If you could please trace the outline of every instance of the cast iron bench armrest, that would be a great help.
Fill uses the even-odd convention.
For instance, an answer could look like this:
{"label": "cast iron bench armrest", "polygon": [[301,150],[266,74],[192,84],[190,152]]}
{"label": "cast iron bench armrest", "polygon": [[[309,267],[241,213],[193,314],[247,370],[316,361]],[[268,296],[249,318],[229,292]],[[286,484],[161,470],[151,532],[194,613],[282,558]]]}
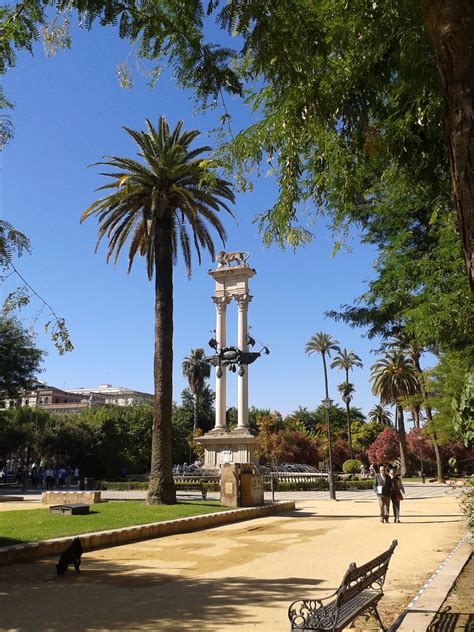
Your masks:
{"label": "cast iron bench armrest", "polygon": [[317,599],[301,600],[295,600],[289,607],[288,612],[288,616],[292,624],[292,629],[298,629],[298,625],[305,623],[303,629],[309,625],[318,625],[313,629],[318,629],[319,625],[324,625],[330,624],[332,627],[335,623],[335,609],[331,614],[323,603],[324,602],[336,596],[339,591],[336,591],[328,596]]}

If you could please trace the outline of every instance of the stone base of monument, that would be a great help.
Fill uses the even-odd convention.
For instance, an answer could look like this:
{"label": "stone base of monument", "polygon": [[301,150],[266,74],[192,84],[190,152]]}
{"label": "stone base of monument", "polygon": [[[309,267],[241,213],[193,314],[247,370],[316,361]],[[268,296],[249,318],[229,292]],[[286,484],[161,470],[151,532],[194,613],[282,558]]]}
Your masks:
{"label": "stone base of monument", "polygon": [[254,473],[254,469],[252,464],[227,463],[222,466],[221,471],[221,486],[220,501],[222,505],[232,507],[248,507],[264,505],[264,484],[262,476]]}
{"label": "stone base of monument", "polygon": [[214,429],[195,440],[204,447],[204,469],[220,471],[221,465],[228,463],[245,463],[258,464],[258,457],[255,455],[259,445],[259,440],[246,428],[232,430]]}

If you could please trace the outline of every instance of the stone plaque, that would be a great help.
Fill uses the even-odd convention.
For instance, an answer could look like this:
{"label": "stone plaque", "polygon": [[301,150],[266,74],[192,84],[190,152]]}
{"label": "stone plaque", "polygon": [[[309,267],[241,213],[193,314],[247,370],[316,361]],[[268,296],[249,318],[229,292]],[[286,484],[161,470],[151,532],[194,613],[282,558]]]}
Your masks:
{"label": "stone plaque", "polygon": [[221,465],[221,504],[225,506],[237,507],[240,506],[239,482],[240,466],[239,464],[231,463],[226,463]]}
{"label": "stone plaque", "polygon": [[232,451],[230,450],[222,450],[219,455],[220,463],[222,464],[227,463],[231,463],[233,462],[232,455]]}

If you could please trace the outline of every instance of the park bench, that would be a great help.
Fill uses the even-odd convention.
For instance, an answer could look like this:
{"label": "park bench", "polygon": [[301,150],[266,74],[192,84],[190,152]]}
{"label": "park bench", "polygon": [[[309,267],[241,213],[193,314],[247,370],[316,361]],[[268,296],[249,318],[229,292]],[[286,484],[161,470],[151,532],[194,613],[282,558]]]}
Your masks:
{"label": "park bench", "polygon": [[206,501],[208,490],[204,482],[176,482],[176,491],[192,491],[196,490],[201,492],[202,499]]}
{"label": "park bench", "polygon": [[[288,616],[291,623],[291,630],[338,632],[349,626],[356,618],[366,613],[370,614],[375,617],[382,630],[385,630],[376,607],[383,595],[383,586],[391,557],[397,545],[397,540],[393,540],[389,549],[380,555],[359,567],[355,563],[351,563],[342,580],[341,584],[336,592],[321,599],[294,601],[289,607]],[[329,600],[334,598],[324,605],[323,601]]]}

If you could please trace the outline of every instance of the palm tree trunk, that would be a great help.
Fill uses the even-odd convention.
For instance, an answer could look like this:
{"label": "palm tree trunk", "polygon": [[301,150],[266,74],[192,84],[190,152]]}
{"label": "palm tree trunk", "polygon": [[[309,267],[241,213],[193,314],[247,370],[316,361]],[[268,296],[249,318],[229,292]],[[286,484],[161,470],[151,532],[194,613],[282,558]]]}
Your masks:
{"label": "palm tree trunk", "polygon": [[327,400],[329,398],[328,387],[328,383],[327,368],[326,364],[325,353],[324,352],[320,355],[322,355],[324,374],[325,388],[325,396]]}
{"label": "palm tree trunk", "polygon": [[416,404],[412,406],[412,412],[414,424],[415,428],[419,429],[420,427],[420,407]]}
{"label": "palm tree trunk", "polygon": [[346,401],[346,406],[347,424],[348,442],[350,455],[350,459],[354,459],[353,452],[352,442],[351,425],[350,405],[349,401]]}
{"label": "palm tree trunk", "polygon": [[[329,409],[326,409],[327,430],[328,438],[328,448],[329,466],[328,479],[330,495],[330,499],[336,499],[335,493],[334,476],[332,460],[332,435],[330,417],[329,413]],[[325,386],[325,395],[326,399],[329,399],[328,384],[327,368],[326,363],[325,354],[326,353],[322,352]]]}
{"label": "palm tree trunk", "polygon": [[405,431],[404,420],[403,407],[397,403],[396,406],[396,411],[397,427],[399,439],[400,451],[400,468],[402,477],[406,475],[408,467],[408,457],[406,441],[406,435]]}
{"label": "palm tree trunk", "polygon": [[[352,439],[351,426],[350,403],[349,399],[346,403],[347,424],[349,449],[350,455],[350,459],[354,458],[353,454]],[[349,373],[348,369],[345,369],[346,379],[346,384],[350,383],[349,382]]]}
{"label": "palm tree trunk", "polygon": [[154,359],[154,389],[151,468],[147,503],[152,504],[176,504],[176,494],[172,471],[172,394],[173,346],[173,268],[171,232],[171,224],[169,219],[162,219],[157,225],[155,261],[155,336]]}
{"label": "palm tree trunk", "polygon": [[[433,420],[431,407],[425,404],[424,408],[428,424],[428,427],[432,444],[434,448],[435,455],[437,468],[437,481],[444,484],[444,474],[442,461],[439,447],[437,434],[433,427]],[[424,385],[421,390],[424,391]]]}
{"label": "palm tree trunk", "polygon": [[197,391],[194,395],[194,401],[193,414],[194,418],[193,423],[193,432],[195,433],[197,429],[198,421],[198,393]]}

